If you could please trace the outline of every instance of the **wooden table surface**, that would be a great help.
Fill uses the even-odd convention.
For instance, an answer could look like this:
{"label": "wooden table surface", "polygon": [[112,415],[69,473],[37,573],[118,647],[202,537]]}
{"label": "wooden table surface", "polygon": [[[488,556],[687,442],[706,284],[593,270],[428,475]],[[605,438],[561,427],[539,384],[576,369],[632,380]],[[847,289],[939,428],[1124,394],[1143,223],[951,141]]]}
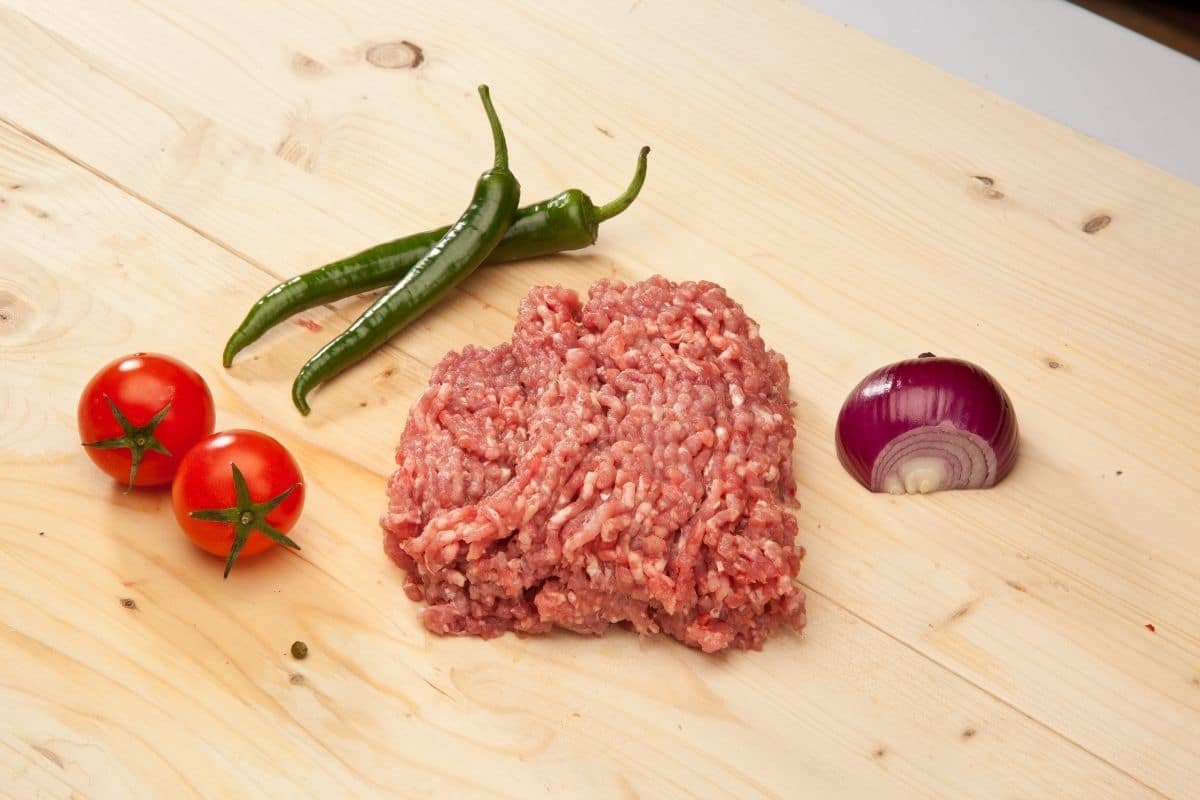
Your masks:
{"label": "wooden table surface", "polygon": [[[590,798],[1195,797],[1200,778],[1200,189],[949,76],[794,3],[520,3],[107,1],[90,5],[0,0],[0,795],[8,797],[411,797]],[[603,275],[637,280],[650,274],[721,281],[791,363],[808,629],[757,652],[708,657],[667,640],[632,636],[442,639],[426,634],[382,550],[378,525],[395,439],[433,364],[450,348],[503,341],[529,285],[558,282],[581,290]],[[645,195],[587,253],[480,271],[433,313],[349,375],[316,394],[310,419],[292,411],[287,387],[301,362],[363,307],[361,299],[284,324],[223,371],[219,348],[254,298],[281,278],[399,234],[453,220],[492,151],[474,86],[490,83],[527,201],[576,185],[604,200],[624,186],[640,144],[654,147]],[[299,556],[275,552],[220,579],[220,564],[179,535],[164,492],[121,493],[80,451],[73,414],[80,388],[103,362],[136,349],[169,352],[196,366],[213,386],[220,427],[259,427],[289,444],[310,481]],[[832,424],[847,390],[872,367],[928,350],[984,363],[1012,394],[1024,433],[1018,469],[996,490],[899,499],[865,493],[836,464]],[[305,662],[287,655],[295,639],[310,645]]]}

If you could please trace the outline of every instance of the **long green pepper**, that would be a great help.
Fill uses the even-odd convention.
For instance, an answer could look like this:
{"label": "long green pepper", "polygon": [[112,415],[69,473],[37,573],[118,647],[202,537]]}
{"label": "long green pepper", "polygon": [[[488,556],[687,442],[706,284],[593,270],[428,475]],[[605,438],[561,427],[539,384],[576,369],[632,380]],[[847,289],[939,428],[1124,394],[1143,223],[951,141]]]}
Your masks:
{"label": "long green pepper", "polygon": [[293,384],[292,393],[293,402],[303,415],[310,411],[306,398],[312,389],[360,361],[421,315],[451,289],[474,271],[497,246],[508,229],[518,206],[520,191],[519,183],[509,169],[506,143],[501,125],[492,104],[487,85],[479,86],[479,93],[491,126],[495,150],[494,166],[478,178],[471,203],[462,215],[399,281],[382,295],[341,334],[323,347],[302,367]]}
{"label": "long green pepper", "polygon": [[[254,304],[226,344],[223,355],[223,365],[228,368],[237,354],[287,317],[308,309],[356,294],[394,285],[451,229],[446,226],[389,241],[283,281],[271,289]],[[569,189],[552,198],[519,209],[500,242],[483,262],[490,265],[543,256],[588,247],[596,242],[600,223],[620,214],[637,198],[646,177],[648,146],[640,150],[634,176],[622,194],[605,205],[596,206],[587,194],[578,189]]]}

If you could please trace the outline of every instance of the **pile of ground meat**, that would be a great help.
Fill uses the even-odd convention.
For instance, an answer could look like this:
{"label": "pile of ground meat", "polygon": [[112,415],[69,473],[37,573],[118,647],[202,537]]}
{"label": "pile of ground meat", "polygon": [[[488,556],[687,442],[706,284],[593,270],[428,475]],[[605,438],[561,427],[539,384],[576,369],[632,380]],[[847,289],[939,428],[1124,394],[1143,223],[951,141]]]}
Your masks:
{"label": "pile of ground meat", "polygon": [[405,593],[427,604],[422,619],[431,632],[492,637],[507,631],[544,634],[555,626],[594,635],[619,622],[645,634],[663,632],[710,653],[729,647],[758,649],[774,630],[805,626],[805,597],[794,581],[803,553],[796,539],[791,458],[795,428],[789,412],[787,365],[782,356],[766,348],[753,321],[716,283],[672,283],[657,277],[633,285],[603,279],[592,286],[586,303],[562,287],[535,287],[522,302],[511,343],[448,354],[433,371],[429,387],[411,410],[388,485],[389,507],[383,518],[386,552],[406,572]]}

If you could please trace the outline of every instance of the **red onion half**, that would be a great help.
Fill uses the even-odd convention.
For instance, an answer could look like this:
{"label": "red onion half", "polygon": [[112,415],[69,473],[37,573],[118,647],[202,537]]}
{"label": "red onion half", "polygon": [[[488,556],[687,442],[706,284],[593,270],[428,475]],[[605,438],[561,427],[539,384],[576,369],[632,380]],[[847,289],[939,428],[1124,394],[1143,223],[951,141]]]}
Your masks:
{"label": "red onion half", "polygon": [[856,386],[843,405],[836,425],[837,456],[847,471],[865,487],[874,492],[925,493],[941,490],[989,488],[1011,471],[1017,452],[1018,428],[1012,404],[1002,387],[984,369],[963,360],[926,355],[892,364],[871,373]]}

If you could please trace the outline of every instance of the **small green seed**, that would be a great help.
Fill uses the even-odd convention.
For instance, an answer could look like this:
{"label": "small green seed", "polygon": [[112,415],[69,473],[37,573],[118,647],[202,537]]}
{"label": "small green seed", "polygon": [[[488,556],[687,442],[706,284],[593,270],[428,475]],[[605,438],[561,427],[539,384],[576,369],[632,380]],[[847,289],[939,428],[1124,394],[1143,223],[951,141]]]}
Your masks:
{"label": "small green seed", "polygon": [[308,647],[303,641],[294,641],[291,647],[291,654],[296,659],[305,659],[308,653]]}

